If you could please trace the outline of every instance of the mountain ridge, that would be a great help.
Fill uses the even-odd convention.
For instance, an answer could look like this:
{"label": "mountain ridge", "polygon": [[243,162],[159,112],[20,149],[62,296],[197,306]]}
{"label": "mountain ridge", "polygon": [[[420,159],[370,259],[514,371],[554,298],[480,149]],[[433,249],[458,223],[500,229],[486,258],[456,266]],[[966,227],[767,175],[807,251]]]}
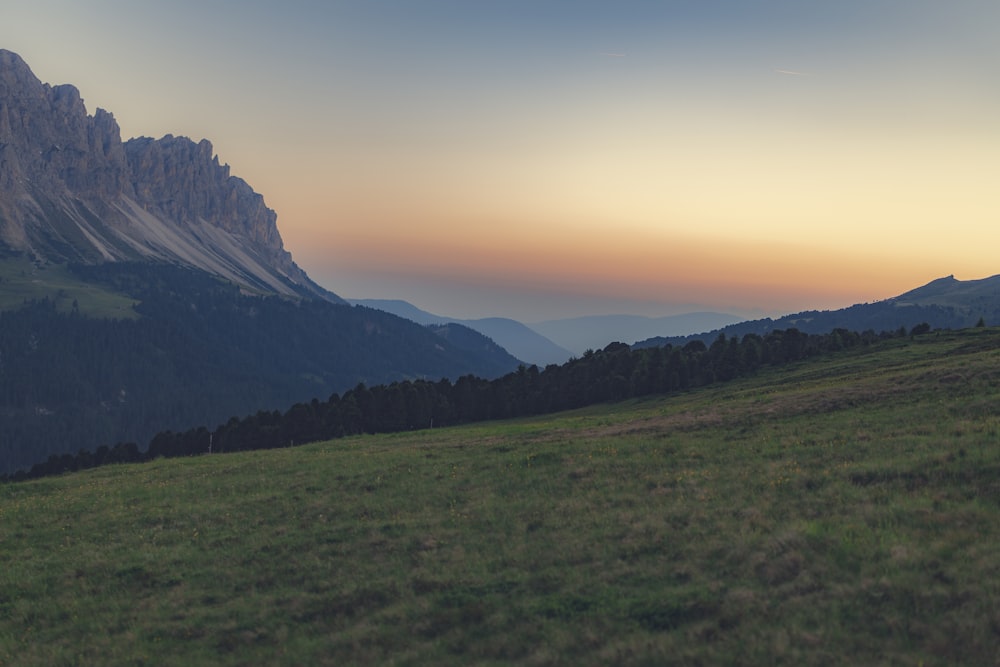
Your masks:
{"label": "mountain ridge", "polygon": [[[84,283],[104,286],[111,293],[131,296],[130,318],[90,317],[81,309],[63,307],[49,295],[30,299],[15,308],[0,310],[0,434],[0,473],[32,464],[49,456],[121,442],[147,442],[155,433],[203,424],[215,425],[234,417],[286,408],[293,403],[325,398],[359,385],[387,384],[407,380],[456,380],[462,376],[495,377],[515,370],[521,362],[483,336],[457,324],[439,332],[385,312],[312,298],[292,299],[272,294],[252,294],[235,284],[190,267],[150,263],[108,262],[70,267]],[[54,269],[42,266],[39,276]]]}
{"label": "mountain ridge", "polygon": [[725,313],[703,311],[656,317],[616,314],[587,316],[530,323],[531,327],[577,354],[582,354],[589,349],[600,349],[612,342],[632,343],[653,335],[682,335],[708,327],[723,325],[740,321],[737,316]]}
{"label": "mountain ridge", "polygon": [[279,408],[364,384],[477,376],[493,377],[517,368],[520,361],[483,336],[458,325],[434,331],[388,313],[353,307],[309,279],[284,247],[274,213],[259,195],[215,156],[211,142],[167,135],[159,139],[140,137],[123,142],[114,116],[101,108],[90,116],[75,86],[42,84],[17,54],[0,49],[0,434],[0,470],[11,470],[48,456],[96,446],[97,442],[142,441],[154,433]]}
{"label": "mountain ridge", "polygon": [[252,288],[285,295],[318,297],[342,304],[341,298],[312,281],[285,249],[276,223],[277,215],[245,181],[231,174],[229,166],[220,163],[208,139],[198,142],[168,134],[159,140],[141,136],[122,142],[120,129],[112,113],[100,108],[89,116],[79,90],[71,84],[51,85],[40,81],[17,54],[0,48],[0,244],[44,262],[90,264],[119,261],[159,261],[194,267]]}
{"label": "mountain ridge", "polygon": [[854,331],[896,331],[901,328],[909,330],[924,323],[935,329],[959,329],[974,326],[981,321],[988,326],[1000,323],[1000,274],[981,279],[962,281],[951,275],[930,281],[926,284],[894,297],[870,303],[859,303],[842,309],[819,311],[803,311],[779,317],[745,321],[689,336],[654,337],[635,343],[635,347],[646,347],[684,344],[695,339],[710,343],[720,335],[741,337],[748,334],[763,335],[775,330],[797,329],[804,333],[826,333],[838,328]]}
{"label": "mountain ridge", "polygon": [[515,357],[529,364],[533,364],[543,367],[552,363],[563,363],[574,354],[523,323],[509,318],[495,317],[472,319],[462,319],[443,316],[425,311],[404,300],[398,299],[348,299],[349,303],[377,309],[405,318],[425,326],[437,326],[452,323],[459,324],[470,328],[493,340]]}
{"label": "mountain ridge", "polygon": [[704,311],[657,317],[630,315],[596,315],[525,323],[514,319],[497,317],[472,319],[458,319],[431,313],[401,299],[347,299],[350,303],[363,305],[401,316],[423,325],[457,322],[474,329],[491,338],[519,359],[542,366],[552,363],[562,363],[589,350],[601,349],[612,342],[638,341],[654,332],[665,334],[696,331],[702,326],[737,322],[739,318],[730,314]]}
{"label": "mountain ridge", "polygon": [[931,281],[927,284],[904,293],[892,299],[897,305],[902,306],[913,304],[943,304],[955,302],[954,305],[965,308],[973,308],[973,300],[983,304],[988,303],[990,299],[1000,299],[1000,274],[984,278],[963,281],[955,279],[954,274]]}

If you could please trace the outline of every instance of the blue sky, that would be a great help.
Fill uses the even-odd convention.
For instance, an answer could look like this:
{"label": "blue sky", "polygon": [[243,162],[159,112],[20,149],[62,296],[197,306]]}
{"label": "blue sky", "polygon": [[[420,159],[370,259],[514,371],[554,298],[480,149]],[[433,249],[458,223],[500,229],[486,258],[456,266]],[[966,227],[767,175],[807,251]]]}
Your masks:
{"label": "blue sky", "polygon": [[972,280],[997,273],[1000,130],[1000,3],[972,1],[735,2],[722,0],[587,2],[227,2],[143,2],[36,0],[0,8],[0,46],[21,54],[43,82],[76,84],[89,107],[113,111],[125,137],[174,134],[212,140],[217,153],[275,209],[286,246],[309,274],[334,292],[357,298],[403,298],[431,311],[459,317],[498,315],[527,320],[615,312],[660,315],[700,309],[776,314],[809,308],[838,307],[891,296],[945,274]]}

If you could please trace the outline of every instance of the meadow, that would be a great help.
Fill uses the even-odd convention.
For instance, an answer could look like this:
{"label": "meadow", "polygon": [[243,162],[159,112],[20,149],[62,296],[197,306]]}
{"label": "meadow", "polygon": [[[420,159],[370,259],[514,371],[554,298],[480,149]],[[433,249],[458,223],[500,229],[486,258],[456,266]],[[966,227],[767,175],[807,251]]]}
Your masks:
{"label": "meadow", "polygon": [[21,307],[25,301],[48,299],[54,303],[57,311],[67,313],[76,308],[80,313],[99,318],[118,319],[135,319],[139,314],[132,309],[137,300],[94,284],[88,284],[75,275],[65,264],[37,264],[26,258],[18,256],[11,257],[0,255],[0,311],[14,310]]}
{"label": "meadow", "polygon": [[152,461],[0,486],[0,665],[500,665],[858,665],[979,665],[1000,663],[1000,330],[981,328],[898,339],[802,362],[698,390],[531,418],[375,436],[362,436],[283,449]]}

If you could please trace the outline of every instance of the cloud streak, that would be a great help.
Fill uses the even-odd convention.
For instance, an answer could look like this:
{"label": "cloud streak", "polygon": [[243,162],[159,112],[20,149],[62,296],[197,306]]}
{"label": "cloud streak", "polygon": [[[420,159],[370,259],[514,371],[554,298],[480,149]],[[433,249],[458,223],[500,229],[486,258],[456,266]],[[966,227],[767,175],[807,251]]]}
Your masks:
{"label": "cloud streak", "polygon": [[792,70],[784,69],[779,69],[775,68],[774,72],[784,75],[797,76],[810,76],[809,73]]}

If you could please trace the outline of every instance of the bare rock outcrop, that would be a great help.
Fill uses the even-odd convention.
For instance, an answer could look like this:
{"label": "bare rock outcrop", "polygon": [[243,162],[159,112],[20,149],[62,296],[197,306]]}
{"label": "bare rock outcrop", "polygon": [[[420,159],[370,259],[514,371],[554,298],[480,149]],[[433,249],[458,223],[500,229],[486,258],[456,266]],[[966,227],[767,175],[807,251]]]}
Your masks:
{"label": "bare rock outcrop", "polygon": [[90,117],[78,90],[70,84],[53,86],[41,82],[17,54],[0,49],[0,245],[52,262],[163,261],[189,265],[261,290],[341,300],[312,282],[284,248],[276,223],[277,215],[245,181],[230,174],[229,165],[221,165],[209,141],[194,142],[185,137],[135,138],[123,143],[119,127],[112,114],[100,108]]}

